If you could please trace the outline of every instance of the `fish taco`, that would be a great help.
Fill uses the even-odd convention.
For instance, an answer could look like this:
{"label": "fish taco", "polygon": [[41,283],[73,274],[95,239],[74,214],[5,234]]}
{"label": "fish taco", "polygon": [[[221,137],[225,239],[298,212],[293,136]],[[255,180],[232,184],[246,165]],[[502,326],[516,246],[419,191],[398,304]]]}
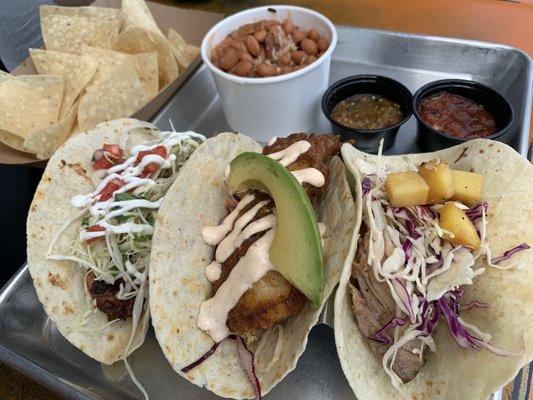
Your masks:
{"label": "fish taco", "polygon": [[100,124],[93,129],[72,137],[50,159],[32,202],[27,221],[28,266],[38,296],[46,312],[65,338],[93,359],[108,364],[124,358],[143,343],[149,325],[148,286],[149,261],[155,216],[167,190],[176,178],[181,167],[203,140],[203,136],[193,133],[162,132],[151,124],[133,119],[121,119]]}
{"label": "fish taco", "polygon": [[324,303],[337,284],[344,262],[353,256],[353,232],[358,222],[355,202],[347,181],[347,172],[339,156],[341,144],[338,136],[297,134],[273,140],[264,148],[248,137],[234,133],[223,133],[204,142],[184,166],[182,172],[169,192],[158,214],[151,262],[150,293],[151,310],[156,336],[165,355],[177,373],[194,383],[224,397],[257,399],[269,391],[294,368],[306,345],[309,332],[316,323]]}
{"label": "fish taco", "polygon": [[345,264],[335,299],[335,337],[342,368],[358,400],[387,399],[485,399],[515,377],[520,368],[531,361],[533,352],[532,264],[533,252],[529,249],[533,241],[533,166],[508,146],[491,140],[477,139],[461,145],[432,153],[398,156],[376,156],[363,153],[348,144],[342,147],[342,156],[347,166],[356,177],[361,194],[362,219],[357,231],[357,249],[353,264]]}

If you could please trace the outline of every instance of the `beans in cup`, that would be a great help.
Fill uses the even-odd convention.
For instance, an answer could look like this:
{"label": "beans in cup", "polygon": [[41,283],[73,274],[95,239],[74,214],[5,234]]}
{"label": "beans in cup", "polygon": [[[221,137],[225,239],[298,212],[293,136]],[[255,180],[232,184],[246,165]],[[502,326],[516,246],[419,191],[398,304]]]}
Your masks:
{"label": "beans in cup", "polygon": [[295,25],[293,21],[288,18],[281,22],[277,20],[263,20],[241,26],[223,39],[211,52],[211,61],[215,66],[228,73],[243,77],[268,77],[285,74],[298,70],[312,63],[322,56],[329,46],[329,42],[315,29],[304,30]]}

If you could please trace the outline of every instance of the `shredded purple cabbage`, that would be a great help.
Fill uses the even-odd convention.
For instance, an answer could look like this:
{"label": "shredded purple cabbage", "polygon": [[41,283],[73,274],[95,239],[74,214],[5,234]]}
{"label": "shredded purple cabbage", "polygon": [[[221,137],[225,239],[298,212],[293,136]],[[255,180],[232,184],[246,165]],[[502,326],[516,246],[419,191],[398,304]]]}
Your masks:
{"label": "shredded purple cabbage", "polygon": [[412,253],[412,249],[413,245],[411,241],[406,239],[402,245],[402,248],[404,252],[405,256],[406,261],[407,260],[411,257]]}
{"label": "shredded purple cabbage", "polygon": [[364,197],[372,188],[372,182],[368,176],[365,176],[362,181],[362,191]]}
{"label": "shredded purple cabbage", "polygon": [[527,250],[531,248],[527,243],[523,243],[521,244],[516,246],[504,252],[503,255],[492,259],[492,263],[497,265],[498,264],[510,258],[515,254],[521,251]]}
{"label": "shredded purple cabbage", "polygon": [[383,334],[389,329],[404,325],[408,321],[404,318],[394,317],[389,321],[374,334],[370,339],[379,343],[387,344],[391,343],[390,339]]}
{"label": "shredded purple cabbage", "polygon": [[236,340],[237,344],[237,350],[241,365],[254,391],[254,400],[262,400],[261,387],[255,370],[254,353],[248,349],[243,339],[240,336],[234,335],[230,338]]}
{"label": "shredded purple cabbage", "polygon": [[470,220],[474,223],[477,219],[481,218],[483,210],[486,216],[488,209],[488,203],[483,201],[470,208],[470,209],[465,211],[465,213]]}
{"label": "shredded purple cabbage", "polygon": [[412,220],[408,219],[405,220],[405,221],[409,236],[413,239],[415,240],[421,237],[422,236],[416,229],[415,225]]}
{"label": "shredded purple cabbage", "polygon": [[463,326],[459,320],[459,312],[454,311],[462,308],[456,304],[459,297],[443,295],[437,302],[438,306],[445,318],[450,332],[452,336],[459,346],[466,349],[471,348],[477,349],[484,348],[494,354],[500,356],[511,357],[522,356],[524,349],[518,352],[512,352],[497,347],[489,343],[470,334],[467,329]]}
{"label": "shredded purple cabbage", "polygon": [[[254,391],[255,396],[254,400],[262,400],[261,389],[260,384],[255,369],[254,354],[250,351],[241,337],[231,333],[226,339],[236,340],[237,344],[237,351],[241,364]],[[187,373],[204,362],[215,353],[218,347],[224,339],[221,341],[216,343],[204,354],[192,363],[181,369],[181,373]]]}
{"label": "shredded purple cabbage", "polygon": [[183,373],[187,373],[204,362],[211,356],[215,353],[217,349],[221,342],[216,342],[209,350],[195,361],[192,363],[181,369],[182,374]]}
{"label": "shredded purple cabbage", "polygon": [[414,313],[412,308],[411,299],[405,284],[401,279],[396,278],[391,280],[391,282],[402,303],[408,311],[409,318],[414,321]]}

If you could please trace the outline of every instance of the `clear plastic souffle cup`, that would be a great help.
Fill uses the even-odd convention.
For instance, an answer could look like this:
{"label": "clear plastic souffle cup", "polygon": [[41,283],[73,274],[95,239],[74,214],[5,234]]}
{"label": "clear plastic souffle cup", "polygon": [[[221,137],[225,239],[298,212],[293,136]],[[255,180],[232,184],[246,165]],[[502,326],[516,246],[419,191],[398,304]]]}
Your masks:
{"label": "clear plastic souffle cup", "polygon": [[[317,125],[321,118],[320,99],[328,85],[331,57],[337,42],[337,32],[331,21],[321,14],[309,9],[285,5],[277,5],[254,8],[231,15],[214,26],[203,39],[201,46],[201,56],[203,61],[211,71],[220,97],[227,122],[233,130],[247,135],[261,142],[267,142],[274,136],[282,137],[297,132],[309,132]],[[289,18],[302,30],[316,29],[322,37],[328,40],[329,46],[320,58],[303,68],[287,74],[270,77],[242,77],[227,73],[215,66],[210,60],[211,50],[233,31],[246,24],[264,20],[275,19],[281,21]]]}

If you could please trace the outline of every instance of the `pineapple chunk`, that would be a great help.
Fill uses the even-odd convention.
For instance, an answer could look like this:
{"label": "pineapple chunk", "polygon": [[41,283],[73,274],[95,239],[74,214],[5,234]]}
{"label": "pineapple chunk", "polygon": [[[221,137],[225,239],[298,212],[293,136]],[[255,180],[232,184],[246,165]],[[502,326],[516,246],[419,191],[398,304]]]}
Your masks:
{"label": "pineapple chunk", "polygon": [[426,204],[430,188],[424,180],[417,172],[407,171],[406,172],[388,173],[385,185],[390,204],[396,207],[403,207]]}
{"label": "pineapple chunk", "polygon": [[452,170],[451,172],[453,185],[455,194],[452,197],[453,200],[460,201],[469,206],[471,206],[479,202],[481,199],[483,189],[484,175],[475,173],[457,170]]}
{"label": "pineapple chunk", "polygon": [[447,163],[434,160],[423,164],[419,168],[418,172],[430,187],[428,198],[428,203],[433,204],[440,203],[449,198],[454,194],[452,179],[451,170]]}
{"label": "pineapple chunk", "polygon": [[439,210],[440,218],[440,224],[441,228],[453,233],[454,237],[450,239],[451,243],[457,246],[462,245],[470,248],[474,250],[478,250],[481,243],[475,227],[465,213],[453,203],[448,203]]}

